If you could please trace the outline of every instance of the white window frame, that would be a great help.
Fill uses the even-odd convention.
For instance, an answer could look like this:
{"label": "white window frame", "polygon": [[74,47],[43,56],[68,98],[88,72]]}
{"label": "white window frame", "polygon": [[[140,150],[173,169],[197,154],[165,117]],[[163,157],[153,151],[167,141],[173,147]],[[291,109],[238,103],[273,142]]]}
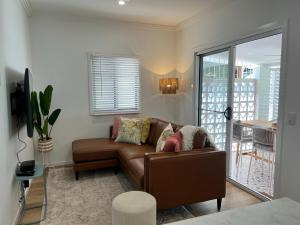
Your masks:
{"label": "white window frame", "polygon": [[[95,53],[88,53],[88,74],[89,80],[88,78],[89,88],[89,107],[90,115],[94,116],[109,115],[138,114],[140,113],[141,107],[141,67],[139,58],[135,56],[129,55],[114,55]],[[133,58],[137,60],[139,65],[139,88],[138,95],[139,93],[138,100],[138,109],[136,110],[94,110],[93,103],[93,77],[91,69],[92,59],[93,56],[114,57]]]}

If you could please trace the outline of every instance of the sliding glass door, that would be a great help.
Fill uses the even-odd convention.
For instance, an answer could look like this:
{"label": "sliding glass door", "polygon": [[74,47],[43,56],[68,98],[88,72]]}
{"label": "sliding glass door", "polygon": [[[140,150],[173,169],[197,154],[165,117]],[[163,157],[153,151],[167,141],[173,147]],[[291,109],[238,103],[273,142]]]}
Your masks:
{"label": "sliding glass door", "polygon": [[240,44],[236,46],[236,68],[234,76],[233,103],[233,130],[231,152],[231,168],[229,176],[233,180],[270,199],[274,197],[274,173],[275,165],[277,126],[279,99],[281,52],[282,34],[275,35]]}
{"label": "sliding glass door", "polygon": [[252,40],[236,43],[228,46],[228,48],[210,52],[206,52],[198,55],[199,65],[198,112],[197,111],[198,125],[204,127],[209,133],[218,149],[223,150],[227,152],[227,176],[232,180],[242,187],[257,194],[270,199],[273,197],[275,159],[279,97],[281,54],[282,33]]}
{"label": "sliding glass door", "polygon": [[[199,82],[198,109],[198,125],[206,129],[210,135],[218,149],[226,151],[228,156],[230,154],[231,138],[230,140],[231,129],[232,107],[232,79],[231,75],[233,72],[233,68],[234,48],[229,48],[218,51],[205,54],[199,56],[200,61]],[[227,156],[227,171],[229,171],[230,162]]]}

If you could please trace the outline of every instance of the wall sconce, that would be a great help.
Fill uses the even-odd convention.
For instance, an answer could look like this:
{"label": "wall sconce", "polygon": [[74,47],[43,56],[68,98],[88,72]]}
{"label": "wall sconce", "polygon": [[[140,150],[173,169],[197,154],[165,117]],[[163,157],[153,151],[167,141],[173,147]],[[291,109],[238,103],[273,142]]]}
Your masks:
{"label": "wall sconce", "polygon": [[178,78],[162,78],[164,79],[159,79],[159,88],[162,92],[164,94],[176,94],[176,89],[177,91],[179,87]]}

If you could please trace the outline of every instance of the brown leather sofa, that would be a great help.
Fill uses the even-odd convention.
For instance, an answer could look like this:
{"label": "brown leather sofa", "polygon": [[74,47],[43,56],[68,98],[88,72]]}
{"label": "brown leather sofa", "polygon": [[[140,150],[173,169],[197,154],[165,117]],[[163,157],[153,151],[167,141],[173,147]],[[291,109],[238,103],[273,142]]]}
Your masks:
{"label": "brown leather sofa", "polygon": [[[173,153],[155,152],[155,146],[163,129],[168,125],[168,122],[157,119],[152,119],[150,129],[150,133],[146,144],[142,145],[137,145],[125,143],[115,143],[114,140],[108,138],[88,139],[75,140],[72,145],[74,165],[74,169],[77,180],[80,171],[87,170],[111,167],[117,168],[120,166],[127,175],[136,189],[145,191],[153,195],[157,201],[157,207],[160,209],[172,208],[177,206],[216,199],[218,208],[220,211],[222,199],[225,195],[226,183],[226,155],[224,151],[219,151],[212,146],[206,134],[199,132],[195,135],[194,142],[194,149],[190,151],[185,151],[178,153]],[[178,130],[182,126],[172,124],[174,130]]]}

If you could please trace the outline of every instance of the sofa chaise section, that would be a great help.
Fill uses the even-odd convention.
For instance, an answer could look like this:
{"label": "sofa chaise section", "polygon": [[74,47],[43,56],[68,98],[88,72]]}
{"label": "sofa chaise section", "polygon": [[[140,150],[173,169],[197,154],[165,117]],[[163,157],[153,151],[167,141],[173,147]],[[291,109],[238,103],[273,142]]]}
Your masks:
{"label": "sofa chaise section", "polygon": [[[159,135],[169,122],[153,119],[151,124],[149,137],[146,144],[141,145],[137,145],[125,143],[116,143],[110,138],[83,139],[74,141],[72,145],[74,165],[74,171],[78,180],[79,172],[85,170],[98,169],[111,167],[116,168],[121,167],[128,177],[133,185],[135,189],[145,191],[153,195],[157,200],[157,205],[159,209],[172,208],[177,206],[215,199],[218,199],[218,210],[221,206],[221,199],[225,196],[226,182],[226,153],[218,150],[208,144],[204,148],[174,153],[155,152],[155,148]],[[174,130],[178,129],[182,126],[172,124]],[[199,139],[203,137],[198,136]]]}

